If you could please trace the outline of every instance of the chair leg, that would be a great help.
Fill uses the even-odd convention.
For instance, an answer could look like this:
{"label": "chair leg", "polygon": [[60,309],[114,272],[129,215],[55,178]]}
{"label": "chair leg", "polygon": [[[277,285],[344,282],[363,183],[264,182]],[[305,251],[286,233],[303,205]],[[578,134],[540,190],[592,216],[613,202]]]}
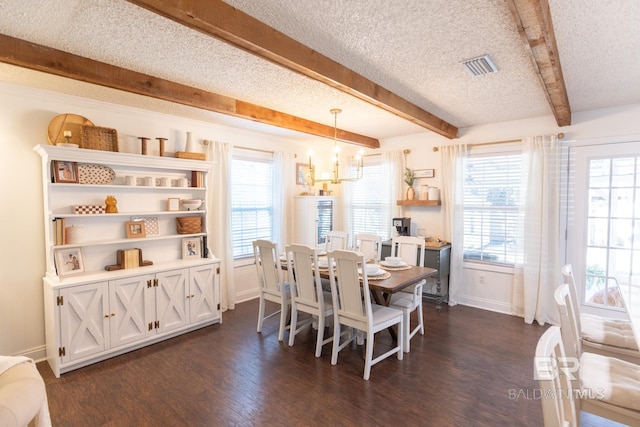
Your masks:
{"label": "chair leg", "polygon": [[297,330],[297,317],[298,317],[296,308],[292,305],[291,311],[291,315],[290,332],[288,343],[289,347],[294,345],[294,341]]}
{"label": "chair leg", "polygon": [[370,374],[373,355],[374,338],[374,334],[369,331],[367,332],[365,362],[364,376],[364,380],[369,380]]}
{"label": "chair leg", "polygon": [[338,355],[340,344],[340,333],[341,335],[340,328],[340,324],[338,320],[334,321],[334,330],[332,350],[332,357],[331,362],[332,366],[337,364]]}
{"label": "chair leg", "polygon": [[320,357],[321,355],[324,338],[325,318],[323,314],[319,314],[317,321],[317,335],[316,346],[315,357]]}
{"label": "chair leg", "polygon": [[410,321],[410,314],[409,310],[403,309],[403,322],[404,324],[402,328],[403,351],[407,353],[410,351],[411,328]]}
{"label": "chair leg", "polygon": [[257,331],[259,334],[262,330],[262,327],[264,319],[265,302],[261,295],[259,305],[258,321],[257,326]]}
{"label": "chair leg", "polygon": [[417,308],[417,311],[420,329],[420,334],[423,335],[424,335],[424,327],[423,310],[423,306],[421,301]]}
{"label": "chair leg", "polygon": [[284,337],[284,330],[286,329],[287,315],[291,312],[289,306],[290,305],[286,305],[281,307],[280,319],[279,334],[278,339],[279,341],[283,341]]}

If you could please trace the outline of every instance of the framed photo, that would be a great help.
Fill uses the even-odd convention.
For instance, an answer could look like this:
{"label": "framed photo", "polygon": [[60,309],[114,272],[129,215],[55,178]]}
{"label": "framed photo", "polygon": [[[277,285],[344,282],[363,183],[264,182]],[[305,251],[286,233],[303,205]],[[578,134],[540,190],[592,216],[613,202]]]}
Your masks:
{"label": "framed photo", "polygon": [[423,169],[419,170],[414,170],[414,177],[417,178],[433,178],[435,175],[435,170],[433,169]]}
{"label": "framed photo", "polygon": [[78,171],[77,162],[65,161],[58,161],[54,160],[52,163],[54,182],[59,183],[78,183]]}
{"label": "framed photo", "polygon": [[182,241],[182,258],[185,259],[202,258],[202,241],[200,237],[195,237],[193,238],[184,238]]}
{"label": "framed photo", "polygon": [[63,277],[76,274],[84,273],[85,269],[83,256],[81,247],[76,247],[74,248],[68,248],[57,250],[55,253],[55,262],[57,271],[59,276]]}
{"label": "framed photo", "polygon": [[139,238],[146,237],[146,229],[144,221],[125,221],[126,237],[129,238]]}
{"label": "framed photo", "polygon": [[167,210],[170,211],[179,211],[180,209],[180,199],[178,198],[168,198],[167,205]]}
{"label": "framed photo", "polygon": [[296,184],[299,185],[304,185],[307,183],[309,176],[310,171],[309,169],[309,165],[305,163],[297,163],[296,166]]}

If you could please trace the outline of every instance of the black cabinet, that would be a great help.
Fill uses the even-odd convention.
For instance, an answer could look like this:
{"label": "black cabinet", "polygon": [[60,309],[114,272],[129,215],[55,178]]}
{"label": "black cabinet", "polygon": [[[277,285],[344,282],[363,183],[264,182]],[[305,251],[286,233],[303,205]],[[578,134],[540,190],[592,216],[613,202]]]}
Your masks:
{"label": "black cabinet", "polygon": [[[450,268],[450,261],[451,245],[448,244],[440,247],[425,247],[425,257],[424,266],[438,270],[437,280],[435,290],[426,286],[423,290],[423,296],[435,300],[437,304],[436,307],[439,311],[442,301],[446,302],[448,299],[448,292]],[[391,255],[391,239],[382,243],[382,260]]]}

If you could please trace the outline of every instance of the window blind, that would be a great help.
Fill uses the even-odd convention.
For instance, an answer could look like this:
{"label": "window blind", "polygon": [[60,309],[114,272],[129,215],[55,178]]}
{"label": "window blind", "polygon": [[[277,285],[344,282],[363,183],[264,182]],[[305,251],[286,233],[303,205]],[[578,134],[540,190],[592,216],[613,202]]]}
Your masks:
{"label": "window blind", "polygon": [[233,258],[240,258],[253,256],[252,241],[259,239],[272,240],[273,206],[273,164],[271,155],[261,152],[253,152],[244,150],[239,153],[234,153],[231,170],[232,212],[231,222],[232,234]]}
{"label": "window blind", "polygon": [[350,216],[354,235],[363,233],[379,235],[384,240],[390,239],[391,219],[389,215],[392,196],[390,193],[388,184],[390,177],[385,176],[384,170],[380,156],[377,156],[373,159],[366,157],[363,177],[359,180],[351,183],[352,187],[348,210]]}
{"label": "window blind", "polygon": [[464,205],[464,258],[468,260],[513,265],[516,261],[516,238],[520,197],[520,188],[522,155],[518,153],[493,153],[482,155],[472,155],[465,160]]}

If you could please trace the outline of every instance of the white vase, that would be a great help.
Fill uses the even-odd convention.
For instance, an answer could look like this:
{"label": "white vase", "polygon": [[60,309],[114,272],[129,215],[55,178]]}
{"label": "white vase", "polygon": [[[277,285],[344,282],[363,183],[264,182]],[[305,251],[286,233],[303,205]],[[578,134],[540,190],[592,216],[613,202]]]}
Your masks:
{"label": "white vase", "polygon": [[195,152],[195,144],[191,132],[186,132],[187,135],[186,140],[185,151],[188,152]]}

